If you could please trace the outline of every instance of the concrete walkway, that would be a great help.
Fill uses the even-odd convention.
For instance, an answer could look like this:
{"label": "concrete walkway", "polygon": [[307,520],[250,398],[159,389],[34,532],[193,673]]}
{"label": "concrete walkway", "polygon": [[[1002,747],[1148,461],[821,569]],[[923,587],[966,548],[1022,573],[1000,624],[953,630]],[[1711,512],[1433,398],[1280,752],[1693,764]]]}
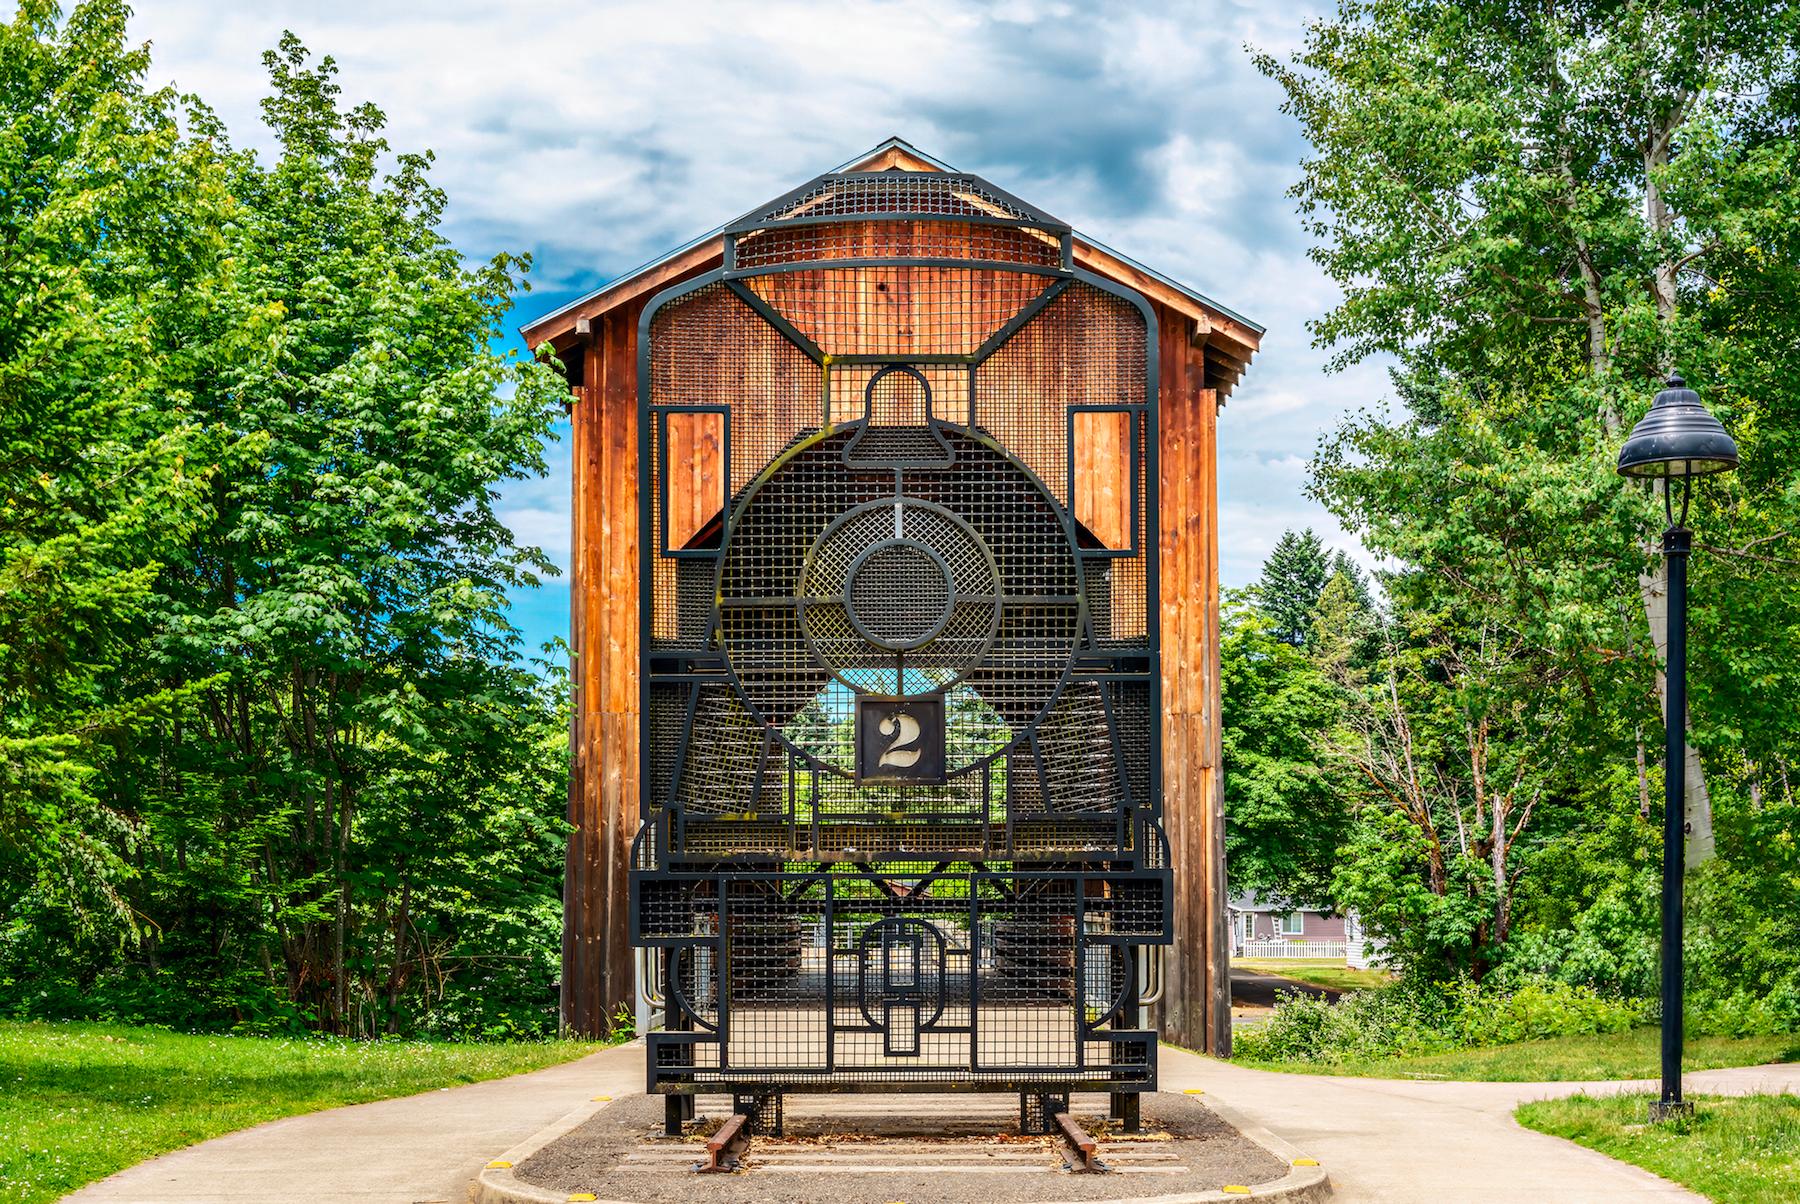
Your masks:
{"label": "concrete walkway", "polygon": [[[1647,1083],[1563,1083],[1541,1084],[1425,1082],[1286,1075],[1237,1067],[1164,1046],[1161,1085],[1168,1092],[1196,1088],[1241,1117],[1271,1130],[1326,1166],[1341,1201],[1381,1201],[1690,1200],[1699,1198],[1642,1171],[1514,1124],[1509,1113],[1519,1102],[1562,1095],[1648,1089]],[[619,1096],[643,1089],[643,1046],[632,1043],[533,1074],[280,1120],[153,1159],[68,1197],[69,1201],[147,1204],[268,1204],[291,1200],[330,1204],[464,1204],[470,1183],[487,1161],[600,1094]],[[1698,1072],[1687,1078],[1692,1093],[1800,1092],[1800,1065]]]}
{"label": "concrete walkway", "polygon": [[[1571,1095],[1655,1090],[1652,1082],[1477,1083],[1411,1081],[1280,1074],[1239,1067],[1164,1046],[1161,1052],[1161,1087],[1169,1092],[1196,1088],[1283,1137],[1327,1168],[1339,1201],[1530,1201],[1557,1199],[1596,1202],[1639,1199],[1698,1200],[1703,1198],[1636,1168],[1553,1137],[1521,1128],[1510,1115],[1520,1102]],[[1684,1079],[1689,1094],[1738,1094],[1800,1092],[1800,1064],[1693,1072]]]}

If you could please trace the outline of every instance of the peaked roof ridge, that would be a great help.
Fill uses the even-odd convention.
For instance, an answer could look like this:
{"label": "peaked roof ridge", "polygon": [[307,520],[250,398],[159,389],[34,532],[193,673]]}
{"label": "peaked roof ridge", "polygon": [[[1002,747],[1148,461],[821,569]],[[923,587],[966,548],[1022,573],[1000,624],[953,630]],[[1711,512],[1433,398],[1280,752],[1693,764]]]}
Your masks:
{"label": "peaked roof ridge", "polygon": [[[518,328],[526,338],[616,293],[621,301],[636,293],[630,286],[642,279],[645,287],[665,281],[671,271],[685,270],[675,262],[695,254],[734,227],[752,219],[794,193],[790,192],[766,201],[730,221],[721,224],[667,252],[605,282],[601,286]],[[1241,357],[1246,364],[1266,328],[1186,284],[1117,251],[1076,229],[1072,231],[1079,252],[1085,250],[1102,257],[1101,274],[1109,274],[1105,260],[1128,276],[1140,276],[1182,297],[1189,303],[1238,327],[1233,340],[1248,351]],[[986,182],[985,177],[965,172],[925,152],[898,135],[890,135],[870,149],[813,178],[868,171],[934,172],[967,175]],[[555,332],[540,333],[539,340],[555,337]]]}
{"label": "peaked roof ridge", "polygon": [[[927,153],[898,135],[892,135],[860,155],[854,156],[825,174],[838,174],[846,172],[869,170],[921,170],[956,173],[959,169]],[[897,159],[903,155],[916,161],[920,166],[909,168],[900,166],[896,163],[881,167],[868,166],[875,161],[891,157]]]}

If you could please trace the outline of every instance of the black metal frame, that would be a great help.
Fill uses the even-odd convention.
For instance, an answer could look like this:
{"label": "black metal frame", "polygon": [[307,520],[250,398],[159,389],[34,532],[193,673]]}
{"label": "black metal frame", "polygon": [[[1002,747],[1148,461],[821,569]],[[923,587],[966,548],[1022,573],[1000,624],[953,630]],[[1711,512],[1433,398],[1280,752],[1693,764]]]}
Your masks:
{"label": "black metal frame", "polygon": [[[1075,266],[1070,227],[972,175],[860,171],[822,176],[725,227],[723,267],[656,295],[639,325],[642,594],[641,819],[630,875],[630,940],[661,952],[667,1031],[649,1034],[648,1088],[661,1093],[976,1089],[1056,1097],[1077,1089],[1109,1089],[1116,1097],[1155,1088],[1155,1033],[1137,1029],[1138,968],[1145,948],[1171,941],[1173,891],[1161,816],[1156,464],[1157,324],[1144,297]],[[849,603],[846,596],[808,600],[801,589],[826,538],[859,510],[892,505],[896,531],[857,554],[907,543],[926,548],[950,582],[948,610],[992,603],[995,618],[962,667],[910,670],[904,657],[939,641],[945,619],[920,641],[871,642],[896,656],[892,686],[978,712],[940,787],[862,782],[787,729],[805,716],[792,702],[814,686],[880,695],[880,683],[833,663],[807,624],[811,605]],[[831,350],[752,285],[761,276],[935,267],[1048,279],[971,352]],[[735,405],[663,399],[655,372],[657,320],[707,290],[721,289],[818,370],[820,413],[734,489]],[[1144,347],[1133,396],[1060,399],[1062,498],[982,420],[982,371],[1059,301],[1096,311],[1095,295],[1124,302],[1142,327],[1117,326]],[[1073,589],[1041,596],[1006,590],[996,566],[994,595],[962,592],[945,554],[901,528],[905,507],[941,511],[997,562],[971,518],[934,499],[946,474],[982,472],[1007,496],[1007,534],[1055,531]],[[734,542],[760,539],[758,499],[776,506],[795,474],[821,473],[828,457],[862,492],[811,538],[803,571],[781,595],[732,594]],[[720,524],[700,546],[668,547],[667,415],[722,413],[724,457]],[[1127,413],[1130,546],[1102,548],[1075,519],[1075,414]],[[939,222],[995,232],[992,257],[916,254],[741,261],[741,248],[773,235],[829,240],[835,223],[904,224],[910,241]],[[786,694],[770,705],[758,662],[789,646],[730,628],[732,614],[767,615],[791,604],[813,662],[796,682],[787,661],[771,680]],[[898,374],[924,390],[922,426],[874,426],[875,387]],[[860,418],[833,422],[834,374],[868,370]],[[1116,636],[1112,573],[1140,565],[1143,581],[1122,591],[1142,611]],[[962,369],[964,403],[940,414],[930,375]],[[1025,686],[1014,687],[988,661],[1003,630]],[[881,948],[881,989],[870,998],[865,948]],[[1067,626],[1066,643],[1039,634],[1045,622]],[[869,493],[887,475],[892,493]]]}

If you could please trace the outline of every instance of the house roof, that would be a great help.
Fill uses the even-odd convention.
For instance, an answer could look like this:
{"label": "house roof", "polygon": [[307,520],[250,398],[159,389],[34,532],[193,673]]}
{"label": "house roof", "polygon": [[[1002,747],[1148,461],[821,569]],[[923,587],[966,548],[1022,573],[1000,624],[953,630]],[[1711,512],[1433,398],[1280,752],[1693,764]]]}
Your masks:
{"label": "house roof", "polygon": [[[1080,231],[1074,231],[1074,254],[1078,265],[1129,286],[1196,321],[1195,339],[1215,349],[1223,371],[1217,384],[1223,397],[1241,375],[1266,328],[1191,287],[1110,248]],[[771,200],[611,280],[582,297],[520,327],[520,333],[531,347],[572,337],[579,319],[594,317],[692,271],[711,267],[722,258],[724,233],[767,213],[776,202]],[[823,174],[890,170],[957,173],[957,169],[895,136]]]}

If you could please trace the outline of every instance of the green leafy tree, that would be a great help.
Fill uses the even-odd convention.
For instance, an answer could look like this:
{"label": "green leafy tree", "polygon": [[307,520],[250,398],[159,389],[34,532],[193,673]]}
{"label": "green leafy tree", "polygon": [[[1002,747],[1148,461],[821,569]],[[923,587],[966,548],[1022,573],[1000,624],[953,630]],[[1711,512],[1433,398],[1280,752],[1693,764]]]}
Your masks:
{"label": "green leafy tree", "polygon": [[[1319,245],[1314,256],[1344,289],[1344,301],[1313,328],[1342,364],[1380,352],[1398,357],[1397,385],[1408,419],[1360,418],[1323,449],[1319,494],[1373,550],[1438,574],[1464,598],[1505,598],[1519,627],[1570,660],[1615,664],[1593,690],[1657,696],[1666,607],[1654,532],[1662,525],[1657,499],[1623,489],[1608,471],[1618,443],[1671,365],[1681,365],[1738,433],[1750,465],[1738,491],[1715,490],[1700,512],[1712,555],[1697,558],[1696,594],[1720,601],[1696,632],[1695,742],[1729,761],[1741,741],[1766,768],[1793,730],[1742,687],[1785,692],[1796,656],[1793,477],[1795,375],[1792,307],[1775,300],[1794,284],[1796,214],[1782,200],[1794,168],[1800,14],[1790,5],[1727,3],[1509,5],[1483,0],[1345,0],[1290,63],[1260,55],[1258,65],[1279,82],[1314,151],[1294,192]],[[1688,809],[1697,861],[1711,849],[1711,779],[1690,750]],[[1713,721],[1715,700],[1744,705],[1742,721]],[[1629,726],[1634,735],[1653,725],[1637,701]],[[1761,639],[1733,619],[1754,610]]]}
{"label": "green leafy tree", "polygon": [[[1398,806],[1361,805],[1339,891],[1393,908],[1383,923],[1417,964],[1478,969],[1506,957],[1622,990],[1643,989],[1655,915],[1634,901],[1654,858],[1655,760],[1666,608],[1655,535],[1664,520],[1657,495],[1621,485],[1611,470],[1619,442],[1672,365],[1682,368],[1738,437],[1745,470],[1702,490],[1697,503],[1688,796],[1691,865],[1719,846],[1725,865],[1700,871],[1696,900],[1717,899],[1715,881],[1769,881],[1775,863],[1743,835],[1792,818],[1787,756],[1800,732],[1784,699],[1800,684],[1800,575],[1795,574],[1797,398],[1794,290],[1800,283],[1800,223],[1786,196],[1800,153],[1800,19],[1791,5],[1519,5],[1443,0],[1352,0],[1315,26],[1291,62],[1260,56],[1314,148],[1295,191],[1322,265],[1344,289],[1344,301],[1313,326],[1338,363],[1391,354],[1400,415],[1365,411],[1325,440],[1314,463],[1314,494],[1399,573],[1389,584],[1402,658],[1388,706],[1437,738],[1432,774],[1449,765],[1466,797],[1470,715],[1489,713],[1491,758],[1536,764],[1541,793],[1518,855],[1509,923],[1447,857],[1434,869],[1429,828]],[[1467,661],[1468,629],[1503,631],[1510,667],[1476,710],[1446,648]],[[1785,982],[1783,962],[1726,959],[1723,980]],[[1390,721],[1364,748],[1404,748]]]}
{"label": "green leafy tree", "polygon": [[1425,977],[1460,972],[1482,977],[1502,963],[1514,923],[1521,883],[1542,843],[1540,809],[1554,813],[1570,780],[1557,754],[1557,733],[1567,725],[1568,683],[1545,673],[1530,643],[1492,614],[1429,613],[1412,605],[1406,578],[1396,576],[1397,608],[1381,657],[1365,676],[1345,663],[1339,679],[1351,700],[1331,737],[1328,754],[1346,775],[1355,818],[1337,867],[1332,892],[1387,942],[1392,959]]}
{"label": "green leafy tree", "polygon": [[181,703],[181,690],[156,675],[132,674],[132,689],[116,688],[134,658],[158,571],[205,522],[209,437],[197,421],[166,421],[167,399],[192,394],[220,351],[251,354],[243,337],[235,341],[206,332],[234,303],[222,228],[232,207],[224,169],[211,146],[182,136],[175,95],[144,90],[147,54],[127,47],[122,3],[83,4],[65,23],[45,0],[26,0],[0,31],[0,442],[0,879],[34,883],[86,911],[93,903],[129,919],[112,886],[120,867],[102,836],[119,830],[120,819],[107,808],[98,775],[122,737]]}
{"label": "green leafy tree", "polygon": [[1221,656],[1226,852],[1231,888],[1315,906],[1330,906],[1330,884],[1348,820],[1346,797],[1319,737],[1339,722],[1344,699],[1340,690],[1299,647],[1277,635],[1272,620],[1241,596],[1229,599],[1222,619]]}
{"label": "green leafy tree", "polygon": [[388,155],[379,109],[340,106],[332,59],[316,63],[289,34],[265,59],[273,91],[262,107],[279,149],[267,166],[246,153],[232,156],[232,186],[244,210],[230,233],[245,288],[279,313],[266,355],[223,370],[211,389],[178,400],[168,419],[242,431],[213,479],[213,520],[159,579],[158,673],[191,683],[229,665],[229,674],[147,748],[162,785],[146,797],[146,816],[168,815],[172,838],[205,842],[213,876],[235,884],[236,908],[206,916],[275,944],[271,960],[289,999],[331,1031],[365,1031],[391,1014],[408,969],[428,960],[414,919],[425,906],[408,871],[424,860],[418,842],[442,839],[436,825],[479,796],[483,775],[521,751],[508,658],[516,638],[504,617],[505,595],[550,567],[538,550],[518,547],[492,508],[500,480],[543,471],[542,442],[567,390],[551,370],[490,351],[524,263],[505,255],[471,268],[436,229],[446,199],[428,180],[429,155]]}
{"label": "green leafy tree", "polygon": [[[518,546],[493,510],[499,482],[543,470],[542,443],[567,391],[554,371],[492,350],[526,263],[506,256],[470,266],[436,229],[446,200],[428,181],[429,156],[389,153],[377,109],[341,107],[330,59],[315,64],[291,35],[266,59],[273,89],[263,108],[278,145],[269,163],[232,149],[211,112],[141,88],[147,56],[125,48],[123,7],[99,0],[69,14],[32,2],[0,34],[5,133],[0,139],[0,264],[1,438],[0,674],[0,1007],[38,1014],[105,1014],[193,1026],[491,1035],[547,1031],[553,1024],[567,762],[566,679],[519,665],[505,598],[548,568],[540,552]],[[116,924],[95,920],[90,898],[112,903]]]}

